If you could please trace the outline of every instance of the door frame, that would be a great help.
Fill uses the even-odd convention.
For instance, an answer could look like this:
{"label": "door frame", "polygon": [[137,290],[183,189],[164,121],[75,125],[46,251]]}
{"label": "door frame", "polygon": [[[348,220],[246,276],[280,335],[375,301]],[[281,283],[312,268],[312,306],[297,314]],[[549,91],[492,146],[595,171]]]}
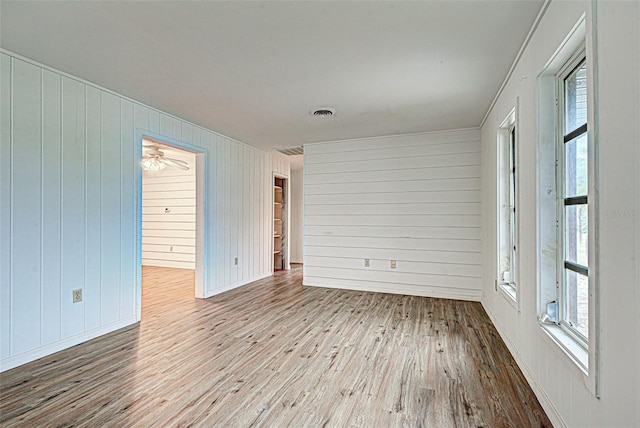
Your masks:
{"label": "door frame", "polygon": [[273,189],[276,177],[277,178],[285,180],[286,185],[283,190],[284,198],[284,214],[283,227],[286,227],[285,242],[285,250],[283,263],[284,265],[284,270],[290,270],[290,180],[289,176],[275,172],[273,172],[272,175],[270,187],[271,199],[271,228],[270,251],[270,269],[272,274],[275,273],[274,262],[273,245],[275,230],[275,217],[273,208],[275,200],[274,192]]}
{"label": "door frame", "polygon": [[209,281],[208,246],[208,227],[206,219],[208,218],[208,177],[209,153],[207,149],[150,132],[138,129],[136,133],[135,158],[137,169],[135,188],[136,209],[135,218],[136,244],[135,243],[136,259],[136,320],[141,321],[142,299],[142,198],[143,194],[142,187],[142,168],[140,164],[142,160],[142,149],[143,139],[151,140],[178,149],[190,152],[196,155],[196,261],[194,294],[196,298],[206,298]]}

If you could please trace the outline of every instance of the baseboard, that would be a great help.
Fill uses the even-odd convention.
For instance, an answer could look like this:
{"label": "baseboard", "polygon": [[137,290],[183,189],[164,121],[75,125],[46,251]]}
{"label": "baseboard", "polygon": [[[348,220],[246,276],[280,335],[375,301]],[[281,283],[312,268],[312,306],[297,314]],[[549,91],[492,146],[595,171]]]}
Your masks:
{"label": "baseboard", "polygon": [[494,315],[483,303],[483,307],[485,311],[515,360],[540,403],[555,428],[567,428],[567,426],[554,404],[540,384],[538,383],[529,367],[522,358],[515,345],[496,322]]}
{"label": "baseboard", "polygon": [[234,289],[262,279],[267,278],[273,275],[273,272],[268,272],[244,281],[230,285],[225,286],[221,288],[215,288],[206,292],[205,299]]}
{"label": "baseboard", "polygon": [[137,319],[133,316],[83,333],[72,337],[19,354],[5,359],[0,362],[0,372],[3,372],[38,359],[55,353],[98,337],[136,323]]}
{"label": "baseboard", "polygon": [[400,284],[375,283],[363,281],[362,283],[346,280],[337,281],[320,278],[311,278],[305,277],[303,280],[303,286],[309,286],[372,292],[409,295],[417,296],[472,301],[480,302],[482,293],[481,290],[458,289],[441,287]]}

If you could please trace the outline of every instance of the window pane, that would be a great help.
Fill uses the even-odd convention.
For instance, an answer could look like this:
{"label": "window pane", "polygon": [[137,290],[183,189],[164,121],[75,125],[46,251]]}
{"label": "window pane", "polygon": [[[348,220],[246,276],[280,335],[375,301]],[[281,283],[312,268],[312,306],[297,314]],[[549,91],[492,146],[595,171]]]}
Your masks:
{"label": "window pane", "polygon": [[512,245],[512,218],[513,201],[511,165],[511,153],[510,134],[506,134],[504,139],[500,139],[499,150],[499,180],[499,237],[499,269],[498,276],[500,283],[510,283],[512,280],[512,255],[510,249]]}
{"label": "window pane", "polygon": [[588,165],[587,138],[587,134],[585,133],[575,139],[565,143],[565,197],[578,196],[583,196],[588,194]]}
{"label": "window pane", "polygon": [[565,260],[585,266],[588,266],[588,207],[585,203],[584,205],[573,205],[565,206]]}
{"label": "window pane", "polygon": [[564,133],[565,135],[581,126],[587,122],[587,103],[586,66],[586,62],[583,61],[579,67],[570,75],[565,80],[565,126]]}
{"label": "window pane", "polygon": [[588,277],[567,269],[565,269],[566,281],[566,307],[567,311],[565,320],[571,323],[577,331],[588,338]]}

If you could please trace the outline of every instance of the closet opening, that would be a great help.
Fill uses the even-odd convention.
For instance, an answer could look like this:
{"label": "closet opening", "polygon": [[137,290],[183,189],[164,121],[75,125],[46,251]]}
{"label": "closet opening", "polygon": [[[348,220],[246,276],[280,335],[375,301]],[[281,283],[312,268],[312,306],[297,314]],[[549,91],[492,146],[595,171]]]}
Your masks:
{"label": "closet opening", "polygon": [[274,232],[273,237],[273,268],[274,272],[289,269],[289,256],[288,252],[289,232],[288,209],[288,178],[274,174],[273,185],[273,228]]}

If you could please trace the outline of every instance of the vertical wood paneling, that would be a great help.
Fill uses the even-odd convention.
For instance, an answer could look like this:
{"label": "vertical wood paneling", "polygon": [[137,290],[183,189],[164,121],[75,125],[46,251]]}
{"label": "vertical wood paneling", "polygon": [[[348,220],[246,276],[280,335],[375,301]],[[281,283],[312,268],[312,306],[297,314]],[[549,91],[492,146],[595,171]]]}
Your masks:
{"label": "vertical wood paneling", "polygon": [[130,143],[135,140],[134,117],[134,106],[132,102],[122,99],[121,104],[121,123],[120,156],[121,173],[120,182],[120,198],[121,204],[120,213],[120,290],[119,319],[134,316],[134,291],[130,285],[130,278],[134,278],[135,270],[135,228],[133,223],[126,220],[130,214],[135,211],[135,179],[134,175],[137,167],[134,157],[134,145]]}
{"label": "vertical wood paneling", "polygon": [[137,246],[133,248],[133,275],[128,281],[130,284],[130,293],[132,300],[130,304],[133,306],[134,314],[135,318],[138,318],[138,310],[141,309],[141,299],[138,293],[138,281],[141,281],[142,276],[141,255],[142,240],[141,233],[137,223],[142,214],[141,202],[138,198],[142,198],[141,191],[142,182],[141,175],[140,157],[142,154],[142,142],[138,139],[140,131],[147,130],[154,133],[158,132],[152,130],[151,117],[156,112],[134,102],[134,139],[131,145],[134,154],[132,176],[133,174],[134,190],[133,212],[129,214],[133,214],[134,220],[133,224],[136,242],[140,240],[140,247]]}
{"label": "vertical wood paneling", "polygon": [[251,255],[250,259],[251,267],[251,276],[253,277],[258,274],[258,257],[260,257],[259,249],[259,245],[256,241],[257,235],[258,237],[257,217],[259,213],[258,210],[260,206],[260,202],[258,198],[257,185],[256,169],[258,166],[258,162],[255,150],[251,150],[251,168],[249,172],[251,180],[251,184],[250,199],[253,206],[250,211],[251,219],[251,242],[250,246],[251,250]]}
{"label": "vertical wood paneling", "polygon": [[[145,130],[150,130],[151,132],[150,119],[151,111],[148,109],[138,104],[134,104],[134,125],[135,129]],[[131,149],[133,150],[139,142],[132,140]]]}
{"label": "vertical wood paneling", "polygon": [[172,132],[168,136],[176,140],[181,141],[182,141],[182,122],[178,119],[172,117],[171,119],[172,127]]}
{"label": "vertical wood paneling", "polygon": [[42,99],[41,70],[37,67],[19,60],[13,60],[13,112],[12,165],[21,165],[25,167],[12,169],[11,189],[12,227],[11,251],[12,259],[11,273],[12,291],[12,325],[21,325],[28,334],[23,337],[12,337],[11,350],[17,354],[41,345],[41,305],[30,306],[31,302],[40,302],[41,296],[41,204],[42,120],[41,103]]}
{"label": "vertical wood paneling", "polygon": [[173,138],[173,119],[169,116],[165,114],[160,113],[159,122],[159,134],[169,138]]}
{"label": "vertical wood paneling", "polygon": [[211,144],[212,134],[208,131],[204,129],[194,125],[192,132],[192,145],[208,150],[212,149],[211,148]]}
{"label": "vertical wood paneling", "polygon": [[234,240],[236,244],[234,255],[238,258],[238,265],[234,266],[237,277],[234,279],[238,282],[243,280],[243,265],[244,261],[242,260],[243,236],[244,231],[243,216],[243,207],[245,194],[243,192],[244,170],[244,159],[243,152],[244,148],[238,145],[236,154],[237,158],[237,164],[235,185],[236,185],[234,194],[236,199],[236,216],[237,216],[235,225],[236,231],[236,236]]}
{"label": "vertical wood paneling", "polygon": [[101,200],[102,196],[101,167],[102,163],[102,131],[101,127],[102,119],[101,90],[87,86],[86,103],[87,137],[86,154],[86,190],[85,199],[86,203],[85,244],[86,255],[84,296],[85,314],[85,330],[91,330],[101,326],[101,264],[102,246],[101,242],[102,206]]}
{"label": "vertical wood paneling", "polygon": [[264,156],[265,158],[261,166],[261,175],[263,179],[261,197],[261,215],[262,219],[261,224],[262,228],[261,233],[261,248],[268,248],[269,252],[264,252],[261,257],[262,269],[267,269],[272,270],[272,240],[273,226],[271,209],[272,209],[273,188],[271,168],[270,156]]}
{"label": "vertical wood paneling", "polygon": [[241,211],[243,220],[242,233],[242,266],[241,264],[243,280],[248,280],[250,277],[249,270],[250,262],[249,258],[250,234],[251,231],[250,218],[249,214],[251,209],[250,201],[253,196],[250,192],[249,182],[250,176],[249,171],[251,167],[250,148],[243,146],[242,156],[243,160],[242,177],[242,190],[243,202],[242,211]]}
{"label": "vertical wood paneling", "polygon": [[[143,107],[143,109],[147,111],[148,113],[148,130],[153,133],[157,134],[161,134],[160,123],[160,113],[157,111],[148,109]],[[140,129],[144,129],[146,128],[142,128]]]}
{"label": "vertical wood paneling", "polygon": [[262,272],[260,261],[260,251],[262,247],[260,245],[260,236],[261,224],[260,226],[261,216],[260,211],[261,207],[260,203],[261,197],[261,189],[260,166],[262,162],[260,154],[261,153],[255,152],[254,180],[253,178],[254,185],[254,204],[255,208],[253,213],[254,215],[254,236],[253,240],[254,244],[254,253],[252,259],[254,263],[254,276]]}
{"label": "vertical wood paneling", "polygon": [[[2,54],[1,71],[0,220],[0,278],[2,282],[0,301],[0,353],[2,370],[59,349],[61,343],[77,343],[134,321],[137,289],[136,230],[138,160],[135,156],[141,142],[137,138],[142,131],[164,136],[208,150],[208,265],[209,279],[204,293],[210,295],[270,273],[272,171],[288,174],[288,163],[284,157],[274,160],[273,156],[72,78]],[[72,292],[75,288],[83,290],[83,302],[72,303]],[[236,256],[240,265],[232,264]],[[11,62],[18,64],[14,71]]]}
{"label": "vertical wood paneling", "polygon": [[254,197],[253,188],[253,176],[252,172],[255,166],[254,161],[253,150],[248,150],[246,156],[247,156],[246,181],[245,187],[249,196],[247,199],[248,206],[245,214],[247,218],[246,222],[248,226],[247,233],[245,253],[246,253],[247,267],[247,277],[253,277],[253,262],[252,258],[253,244],[253,234],[254,230],[253,223],[253,213],[255,209],[253,201]]}
{"label": "vertical wood paneling", "polygon": [[120,183],[121,175],[121,157],[120,150],[121,128],[121,106],[119,97],[102,91],[102,169],[101,173],[102,191],[101,211],[102,209],[101,238],[102,249],[101,258],[101,320],[104,325],[119,319],[120,287],[120,243],[121,187]]}
{"label": "vertical wood paneling", "polygon": [[[257,185],[259,194],[258,199],[258,240],[260,249],[264,248],[265,219],[264,206],[264,190],[265,186],[264,183],[265,179],[264,176],[264,165],[265,163],[263,154],[261,152],[259,155],[260,160],[257,169],[258,177],[258,181]],[[264,253],[258,254],[259,271],[262,272],[265,270]]]}
{"label": "vertical wood paneling", "polygon": [[11,133],[12,127],[11,123],[12,101],[11,78],[11,59],[8,55],[0,54],[0,285],[0,312],[1,316],[0,329],[0,357],[3,361],[11,355],[11,320],[12,316],[11,273],[11,264],[12,260],[11,249],[11,225],[12,221],[11,214],[11,174],[12,170],[11,163],[11,145],[12,137]]}
{"label": "vertical wood paneling", "polygon": [[42,302],[51,302],[42,306],[42,345],[46,345],[60,340],[61,336],[60,298],[61,288],[61,265],[60,252],[61,230],[61,120],[61,76],[43,69],[43,95],[42,99],[43,125],[43,154],[42,177],[43,188],[42,201],[42,248],[43,252],[42,265]]}
{"label": "vertical wood paneling", "polygon": [[85,157],[86,114],[85,107],[85,85],[64,76],[62,82],[62,110],[63,114],[62,129],[62,238],[61,245],[62,267],[61,318],[61,329],[62,337],[68,337],[79,334],[85,330],[85,313],[84,302],[72,303],[72,291],[76,289],[84,289],[86,283],[85,274],[85,176],[87,168]]}
{"label": "vertical wood paneling", "polygon": [[194,131],[194,127],[190,124],[186,122],[180,122],[181,130],[180,138],[176,138],[184,143],[190,144],[194,144],[193,137]]}
{"label": "vertical wood paneling", "polygon": [[242,262],[239,266],[240,274],[241,278],[244,280],[248,278],[248,272],[247,270],[249,261],[248,260],[248,238],[249,226],[248,219],[249,201],[250,195],[248,191],[248,150],[246,146],[242,146],[240,152],[242,163],[240,171],[241,171],[241,184],[240,193],[242,202],[240,207],[241,225],[241,240],[242,246],[239,252],[239,255]]}
{"label": "vertical wood paneling", "polygon": [[230,283],[235,283],[239,281],[238,266],[234,264],[234,258],[238,256],[239,227],[240,227],[239,215],[240,213],[239,208],[241,195],[239,194],[240,170],[240,160],[239,152],[241,149],[240,145],[231,144],[230,157],[231,173],[230,193],[231,223],[230,248],[228,264],[232,267],[230,274]]}
{"label": "vertical wood paneling", "polygon": [[215,189],[216,207],[216,216],[217,222],[215,223],[216,231],[216,239],[215,243],[216,249],[216,264],[217,268],[215,273],[216,281],[214,285],[215,288],[221,288],[225,283],[226,274],[224,260],[226,252],[224,218],[225,220],[225,189],[224,185],[225,179],[225,166],[227,165],[225,161],[225,143],[222,137],[217,136],[215,139],[216,151],[216,185]]}
{"label": "vertical wood paneling", "polygon": [[209,220],[205,222],[207,225],[208,240],[209,244],[207,249],[208,251],[206,263],[208,267],[210,281],[209,285],[211,289],[215,288],[219,268],[217,267],[218,231],[216,226],[219,222],[217,200],[217,192],[218,160],[217,145],[215,142],[215,137],[211,132],[198,128],[200,135],[200,146],[208,151],[208,183],[207,194],[208,212]]}
{"label": "vertical wood paneling", "polygon": [[233,199],[232,194],[232,184],[235,178],[233,172],[236,165],[232,164],[231,145],[231,141],[224,139],[225,160],[226,172],[224,176],[224,188],[223,192],[225,197],[224,208],[224,221],[223,225],[225,248],[221,262],[224,267],[225,275],[225,279],[224,284],[232,283],[232,266],[230,262],[232,259],[232,237],[233,227],[232,218],[235,211],[232,203]]}
{"label": "vertical wood paneling", "polygon": [[[480,179],[478,171],[480,163],[480,136],[477,130],[355,140],[342,144],[330,143],[306,145],[304,172],[304,221],[305,285],[327,285],[359,289],[478,300],[481,294],[480,241]],[[439,254],[446,254],[450,269],[446,270],[441,267],[444,262]],[[470,255],[475,257],[473,263],[462,260]],[[364,267],[364,259],[369,259],[370,267]],[[396,260],[396,268],[391,267],[391,260]],[[474,208],[461,210],[460,206]]]}
{"label": "vertical wood paneling", "polygon": [[247,154],[248,164],[247,175],[246,175],[248,183],[247,182],[248,201],[249,205],[246,213],[248,226],[248,235],[246,244],[247,246],[246,250],[247,268],[247,277],[251,278],[255,276],[253,251],[254,251],[254,241],[253,239],[255,227],[254,218],[254,214],[257,209],[255,202],[257,193],[254,188],[253,184],[255,165],[255,150],[250,148]]}

